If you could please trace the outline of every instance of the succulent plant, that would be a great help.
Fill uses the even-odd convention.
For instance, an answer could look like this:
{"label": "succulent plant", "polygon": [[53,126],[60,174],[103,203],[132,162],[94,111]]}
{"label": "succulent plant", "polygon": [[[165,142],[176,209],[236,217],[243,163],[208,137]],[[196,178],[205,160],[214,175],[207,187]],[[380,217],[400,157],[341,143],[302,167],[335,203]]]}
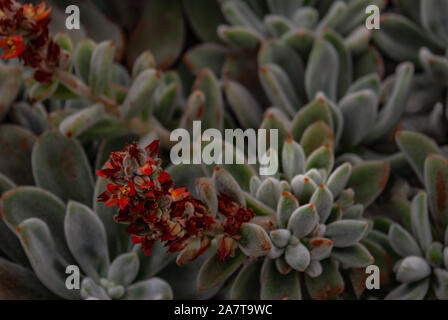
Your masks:
{"label": "succulent plant", "polygon": [[[80,2],[81,30],[65,30],[65,8],[73,3],[66,0],[31,1],[31,5],[9,0],[0,3],[0,48],[3,61],[0,65],[0,186],[2,217],[0,221],[0,299],[13,297],[27,299],[209,299],[306,299],[375,298],[398,299],[448,299],[448,161],[448,106],[447,5],[445,0],[418,1],[238,0],[150,0]],[[229,128],[278,130],[278,147],[269,153],[278,155],[278,174],[257,176],[258,164],[241,163],[233,164],[169,165],[170,132],[178,127],[193,131],[193,120],[201,120],[202,130],[214,128],[223,133]],[[366,266],[374,263],[380,269],[381,290],[365,290]],[[381,10],[380,29],[365,29],[366,6],[374,4]],[[67,265],[78,265],[81,270],[81,290],[67,290]],[[224,149],[230,148],[245,160],[250,155],[223,142]],[[94,170],[102,177],[94,182]]]}
{"label": "succulent plant", "polygon": [[396,280],[402,284],[398,286],[387,295],[385,299],[392,299],[421,300],[428,294],[435,294],[436,299],[447,300],[447,281],[448,273],[447,269],[448,261],[447,262],[446,236],[442,243],[433,238],[427,203],[427,195],[423,190],[414,196],[411,203],[410,214],[411,230],[407,230],[398,224],[394,224],[389,228],[388,238],[391,246],[396,253],[402,258],[394,265],[394,271],[396,275]]}
{"label": "succulent plant", "polygon": [[[41,294],[49,296],[48,291],[61,298],[71,299],[86,298],[111,299],[172,299],[172,292],[168,283],[161,279],[152,276],[159,270],[151,268],[151,260],[139,256],[139,250],[132,245],[129,237],[122,232],[122,228],[111,220],[115,212],[92,200],[106,188],[100,179],[95,187],[90,166],[86,155],[80,144],[56,131],[47,131],[36,142],[32,141],[29,145],[23,143],[22,147],[32,148],[32,153],[21,160],[28,162],[31,168],[21,167],[30,182],[35,181],[36,186],[16,186],[9,178],[2,176],[2,195],[1,206],[3,219],[2,226],[2,250],[18,263],[31,268],[44,287]],[[82,274],[80,290],[69,290],[66,286],[67,273],[66,268],[71,265],[79,267]],[[5,134],[2,138],[11,142],[21,134],[24,142],[24,134],[33,135],[18,127],[12,126],[1,126]],[[11,158],[7,161],[12,163],[20,159]]]}
{"label": "succulent plant", "polygon": [[[245,201],[247,207],[252,209],[256,215],[254,219],[242,225],[238,245],[241,252],[223,262],[219,261],[217,254],[204,263],[198,276],[198,288],[204,290],[222,286],[224,281],[230,278],[231,285],[226,297],[234,299],[299,299],[307,296],[317,299],[335,298],[344,290],[344,282],[340,271],[347,272],[357,285],[359,272],[364,267],[373,263],[374,257],[367,248],[373,248],[375,256],[384,261],[387,254],[375,241],[366,239],[373,225],[363,217],[364,207],[372,203],[385,187],[389,174],[389,164],[377,161],[366,162],[353,166],[347,162],[334,169],[334,154],[329,144],[318,147],[307,156],[302,146],[289,137],[283,144],[281,155],[282,171],[274,176],[260,178],[255,175],[249,176],[249,190],[242,189],[241,176],[234,176],[222,168],[214,169],[211,181],[198,178],[196,194],[209,207],[218,200],[214,192],[202,192],[203,185],[208,185],[207,190],[217,190],[216,194],[224,193],[236,201]],[[181,181],[181,174],[175,166],[170,172],[176,181]],[[301,290],[301,278],[305,279],[307,290]],[[361,296],[363,288],[355,293]],[[216,274],[219,269],[224,274]],[[194,178],[191,172],[189,180]]]}

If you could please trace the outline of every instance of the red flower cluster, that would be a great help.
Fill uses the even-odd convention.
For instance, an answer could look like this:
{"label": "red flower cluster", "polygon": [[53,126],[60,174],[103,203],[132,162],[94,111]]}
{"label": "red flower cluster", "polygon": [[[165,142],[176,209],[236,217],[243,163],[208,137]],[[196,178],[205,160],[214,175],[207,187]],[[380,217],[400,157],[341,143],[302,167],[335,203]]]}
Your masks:
{"label": "red flower cluster", "polygon": [[51,68],[58,66],[61,51],[60,47],[49,37],[48,25],[51,20],[49,16],[51,9],[47,9],[45,3],[38,5],[27,4],[21,5],[15,0],[0,0],[0,34],[3,38],[0,41],[0,46],[3,50],[1,58],[4,60],[18,57],[23,61],[26,66],[30,66],[36,69],[34,76],[37,81],[44,82],[48,82],[52,80]]}
{"label": "red flower cluster", "polygon": [[133,243],[140,243],[146,254],[149,254],[155,241],[159,240],[166,243],[169,252],[178,252],[185,248],[192,237],[205,237],[205,233],[215,221],[200,201],[193,198],[185,188],[175,188],[169,174],[161,168],[161,160],[157,157],[158,149],[158,141],[155,141],[143,150],[135,143],[126,146],[123,152],[113,152],[104,170],[97,171],[99,176],[107,179],[112,183],[107,185],[107,190],[99,197],[99,201],[104,201],[107,206],[118,205],[119,211],[115,218],[117,222],[130,224],[125,230],[132,235]]}
{"label": "red flower cluster", "polygon": [[210,246],[212,238],[216,236],[218,243],[218,256],[223,260],[232,254],[237,245],[238,233],[243,223],[251,220],[254,216],[253,212],[241,207],[226,197],[219,194],[219,206],[221,214],[225,219],[224,223],[215,219],[207,210],[206,206],[199,200],[192,197],[186,188],[176,188],[169,174],[161,168],[161,160],[158,156],[158,141],[155,141],[143,149],[135,143],[126,146],[122,152],[113,152],[104,169],[96,171],[99,176],[108,180],[107,190],[98,197],[99,201],[105,202],[105,206],[119,206],[119,211],[115,218],[116,222],[129,224],[125,231],[133,235],[132,239],[134,243],[139,243],[147,255],[156,241],[163,241],[168,248],[168,252],[174,253],[184,250],[181,258],[178,263],[182,263],[193,260],[200,255]]}

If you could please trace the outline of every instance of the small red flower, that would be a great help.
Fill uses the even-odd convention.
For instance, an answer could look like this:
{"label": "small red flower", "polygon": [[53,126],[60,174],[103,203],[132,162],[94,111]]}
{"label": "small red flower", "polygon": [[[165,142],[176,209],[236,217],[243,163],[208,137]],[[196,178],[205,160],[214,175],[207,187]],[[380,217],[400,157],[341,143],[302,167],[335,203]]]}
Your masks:
{"label": "small red flower", "polygon": [[2,56],[0,57],[4,60],[11,59],[18,57],[25,49],[25,43],[24,43],[22,35],[20,33],[20,35],[8,37],[4,37],[0,42],[0,47],[4,50]]}
{"label": "small red flower", "polygon": [[41,4],[37,6],[33,6],[32,4],[24,4],[22,7],[24,15],[30,19],[34,20],[38,22],[46,18],[47,18],[51,11],[51,8],[46,9],[46,5],[43,1]]}

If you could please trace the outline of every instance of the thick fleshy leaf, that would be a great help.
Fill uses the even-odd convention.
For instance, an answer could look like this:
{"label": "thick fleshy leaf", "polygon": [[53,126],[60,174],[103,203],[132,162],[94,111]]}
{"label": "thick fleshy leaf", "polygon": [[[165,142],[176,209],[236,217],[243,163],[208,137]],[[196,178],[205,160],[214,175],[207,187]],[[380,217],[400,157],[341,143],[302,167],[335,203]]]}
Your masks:
{"label": "thick fleshy leaf", "polygon": [[414,236],[420,245],[420,246],[424,253],[428,249],[432,242],[432,237],[429,216],[427,202],[427,196],[425,192],[421,192],[413,198],[411,208],[411,222],[412,232]]}
{"label": "thick fleshy leaf", "polygon": [[173,297],[173,293],[171,288],[168,283],[164,280],[160,278],[155,277],[144,281],[135,283],[127,287],[125,296],[122,298],[128,300],[171,300]]}
{"label": "thick fleshy leaf", "polygon": [[320,223],[325,223],[329,217],[333,204],[334,197],[331,192],[325,185],[321,184],[316,190],[310,200],[310,203],[313,203],[315,205],[315,209],[319,216]]}
{"label": "thick fleshy leaf", "polygon": [[58,253],[68,261],[73,260],[66,243],[64,231],[65,205],[60,199],[45,190],[33,187],[19,187],[4,194],[2,200],[2,212],[4,220],[9,226],[11,230],[15,231],[19,224],[25,220],[31,218],[37,218],[44,222],[50,231],[53,239],[55,240],[55,246]]}
{"label": "thick fleshy leaf", "polygon": [[12,65],[0,64],[0,112],[0,121],[7,113],[12,103],[15,99],[20,89],[21,77],[22,69],[18,66]]}
{"label": "thick fleshy leaf", "polygon": [[421,47],[426,47],[432,50],[438,48],[431,39],[431,38],[425,35],[422,29],[421,29],[414,23],[403,16],[395,14],[383,14],[381,20],[381,28],[376,30],[372,30],[372,35],[375,42],[388,56],[397,61],[409,61],[418,64],[418,52]]}
{"label": "thick fleshy leaf", "polygon": [[128,64],[131,65],[136,58],[145,50],[151,50],[157,63],[157,67],[161,69],[167,69],[175,62],[182,50],[185,36],[185,29],[182,14],[182,4],[177,1],[150,1],[144,8],[140,19],[137,25],[130,35],[130,45],[128,49]]}
{"label": "thick fleshy leaf", "polygon": [[319,277],[313,278],[305,275],[305,281],[309,294],[313,299],[320,300],[324,300],[331,299],[336,297],[343,292],[344,288],[344,282],[342,277],[338,269],[337,263],[331,259],[326,259],[321,262],[322,266],[322,273]]}
{"label": "thick fleshy leaf", "polygon": [[404,62],[397,66],[395,76],[395,80],[393,90],[386,103],[380,112],[377,120],[375,124],[371,129],[365,139],[367,143],[375,140],[388,134],[398,122],[405,108],[411,83],[413,78],[414,70],[413,65],[407,62]]}
{"label": "thick fleshy leaf", "polygon": [[4,175],[0,173],[0,196],[7,191],[12,189],[16,187],[15,183],[7,177]]}
{"label": "thick fleshy leaf", "polygon": [[366,17],[366,7],[370,5],[376,5],[381,11],[386,4],[384,1],[378,0],[359,0],[357,1],[350,1],[347,3],[347,7],[344,13],[343,18],[339,20],[335,30],[344,35],[348,33],[359,25],[363,25],[365,21]]}
{"label": "thick fleshy leaf", "polygon": [[430,32],[433,37],[443,46],[448,46],[448,31],[446,25],[446,16],[444,13],[448,12],[448,7],[446,2],[442,0],[436,0],[434,1],[422,1],[420,5],[420,14],[421,22],[425,29]]}
{"label": "thick fleshy leaf", "polygon": [[276,214],[277,218],[277,221],[280,227],[287,227],[288,223],[293,212],[298,208],[299,204],[299,203],[296,198],[291,193],[287,191],[283,191],[279,201],[278,202]]}
{"label": "thick fleshy leaf", "polygon": [[37,185],[47,190],[52,192],[64,201],[73,200],[81,202],[88,205],[92,204],[93,184],[93,178],[87,157],[79,143],[75,140],[67,137],[56,131],[48,131],[41,136],[34,146],[32,156],[33,175]]}
{"label": "thick fleshy leaf", "polygon": [[397,280],[402,283],[410,283],[415,282],[421,280],[425,278],[431,274],[431,268],[427,262],[423,258],[415,256],[407,256],[404,260],[400,262],[398,269],[396,273]]}
{"label": "thick fleshy leaf", "polygon": [[[370,239],[362,239],[361,244],[365,246],[374,259],[374,264],[378,266],[380,270],[380,285],[386,285],[392,281],[391,276],[392,271],[393,267],[393,261],[390,246],[381,244],[377,241],[374,241]],[[387,244],[387,235],[381,234],[384,238]],[[370,236],[374,230],[368,235]],[[365,271],[363,268],[363,272],[365,275]]]}
{"label": "thick fleshy leaf", "polygon": [[178,104],[180,102],[182,93],[182,85],[180,77],[176,71],[171,71],[163,74],[161,78],[161,83],[155,91],[153,95],[152,101],[153,105],[153,112],[157,119],[159,119],[162,124],[166,124],[172,121],[173,115],[177,110]]}
{"label": "thick fleshy leaf", "polygon": [[246,255],[250,257],[256,257],[264,255],[271,249],[272,245],[268,235],[262,227],[258,225],[251,223],[244,223],[241,227],[239,235],[242,237],[238,240],[238,244],[242,252]]}
{"label": "thick fleshy leaf", "polygon": [[309,99],[313,99],[319,91],[323,92],[330,100],[336,101],[337,95],[339,71],[340,65],[337,51],[327,40],[321,39],[316,40],[312,50],[307,64],[305,78],[305,85],[307,93]]}
{"label": "thick fleshy leaf", "polygon": [[142,52],[137,58],[134,63],[132,70],[132,79],[136,79],[140,73],[148,69],[154,69],[156,68],[156,64],[155,59],[151,51],[147,50],[147,51]]}
{"label": "thick fleshy leaf", "polygon": [[285,248],[289,241],[291,236],[291,232],[289,230],[285,229],[275,229],[277,230],[272,230],[270,233],[270,237],[274,245],[279,248]]}
{"label": "thick fleshy leaf", "polygon": [[374,258],[369,252],[366,247],[359,243],[352,246],[344,248],[335,248],[332,252],[331,256],[340,262],[344,268],[360,268],[365,267],[374,263]]}
{"label": "thick fleshy leaf", "polygon": [[280,1],[272,0],[268,0],[267,3],[268,7],[272,13],[277,14],[288,17],[291,17],[296,11],[298,9],[302,6],[304,1],[302,0],[288,0]]}
{"label": "thick fleshy leaf", "polygon": [[92,54],[96,46],[95,42],[89,39],[84,40],[79,42],[75,50],[73,57],[73,61],[76,74],[87,84],[89,80],[90,67]]}
{"label": "thick fleshy leaf", "polygon": [[313,180],[306,176],[302,175],[296,175],[291,182],[291,186],[294,194],[299,201],[299,203],[307,203],[316,189],[317,187],[316,183]]}
{"label": "thick fleshy leaf", "polygon": [[397,224],[393,224],[389,230],[388,236],[389,242],[394,251],[402,257],[413,256],[422,256],[422,253],[416,241],[409,232],[404,229],[404,228]]}
{"label": "thick fleshy leaf", "polygon": [[9,259],[9,260],[19,264],[25,267],[30,267],[28,260],[20,242],[16,234],[16,230],[10,226],[7,222],[6,214],[3,208],[3,204],[0,200],[0,209],[2,220],[0,217],[0,236],[1,250]]}
{"label": "thick fleshy leaf", "polygon": [[190,95],[187,100],[186,106],[183,113],[179,126],[180,127],[188,130],[190,134],[193,134],[193,121],[197,120],[201,120],[202,115],[204,111],[205,105],[205,96],[203,92],[198,90],[194,90]]}
{"label": "thick fleshy leaf", "polygon": [[440,300],[444,300],[448,299],[448,284],[447,286],[448,280],[448,270],[438,268],[434,270],[434,274],[436,278],[434,292],[438,299]]}
{"label": "thick fleshy leaf", "polygon": [[346,219],[361,219],[364,211],[364,206],[361,204],[356,204],[344,210],[343,214],[343,218]]}
{"label": "thick fleshy leaf", "polygon": [[424,172],[424,177],[426,189],[428,194],[429,204],[431,211],[432,217],[436,223],[436,226],[443,230],[444,230],[448,223],[448,162],[444,157],[436,155],[430,154],[425,161]]}
{"label": "thick fleshy leaf", "polygon": [[29,95],[29,99],[33,102],[40,102],[51,98],[55,93],[58,88],[60,82],[56,81],[51,81],[53,82],[45,83],[35,83],[30,89],[28,93]]}
{"label": "thick fleshy leaf", "polygon": [[346,248],[354,245],[360,241],[366,234],[369,227],[369,223],[365,221],[359,220],[340,220],[331,223],[326,226],[325,236],[331,239],[335,247]]}
{"label": "thick fleshy leaf", "polygon": [[140,269],[138,274],[136,280],[137,281],[145,280],[150,278],[157,274],[172,262],[176,259],[176,256],[167,252],[168,248],[164,246],[161,242],[156,242],[153,246],[150,254],[145,256],[144,250],[142,250],[140,245],[135,245],[134,251],[138,252],[140,264]]}
{"label": "thick fleshy leaf", "polygon": [[[300,143],[307,157],[311,155],[312,153],[325,146],[329,149],[333,147],[334,143],[334,137],[332,131],[323,121],[319,120],[307,128],[301,138]],[[319,152],[320,155],[323,155],[322,152]],[[308,164],[307,167],[309,169]]]}
{"label": "thick fleshy leaf", "polygon": [[355,201],[362,204],[366,207],[372,203],[380,194],[386,186],[390,172],[390,165],[388,162],[372,161],[367,161],[353,167],[351,176],[347,184],[347,187],[352,188],[355,193]]}
{"label": "thick fleshy leaf", "polygon": [[220,24],[225,22],[225,20],[220,9],[219,3],[215,1],[203,0],[187,0],[183,2],[183,7],[189,19],[190,24],[193,30],[198,37],[203,41],[219,42],[219,39],[216,33],[216,29]]}
{"label": "thick fleshy leaf", "polygon": [[348,90],[347,94],[348,94],[363,90],[371,90],[377,97],[380,91],[380,79],[378,74],[376,73],[372,73],[364,76],[358,79],[354,82],[351,85]]}
{"label": "thick fleshy leaf", "polygon": [[[444,249],[443,245],[439,242],[432,242],[428,247],[426,251],[425,256],[426,260],[434,267],[438,267],[442,265],[443,264],[448,265],[446,262],[448,261],[448,260],[444,261],[444,256],[445,258],[444,252],[448,253],[448,249],[444,250]],[[448,259],[448,255],[446,255],[447,260]]]}
{"label": "thick fleshy leaf", "polygon": [[37,103],[32,106],[25,102],[19,102],[13,104],[9,114],[8,114],[12,122],[18,124],[24,128],[29,130],[37,135],[39,135],[47,129],[49,125],[47,118],[48,114],[42,104]]}
{"label": "thick fleshy leaf", "polygon": [[228,21],[233,25],[239,26],[243,26],[247,27],[260,34],[260,35],[264,34],[265,30],[264,26],[262,22],[254,13],[246,3],[239,1],[232,0],[224,2],[221,8],[223,14]]}
{"label": "thick fleshy leaf", "polygon": [[315,149],[308,157],[306,165],[306,170],[316,169],[320,170],[321,169],[325,170],[327,174],[332,170],[334,163],[334,155],[331,147],[329,144],[325,144]]}
{"label": "thick fleshy leaf", "polygon": [[306,95],[304,85],[304,70],[303,63],[300,57],[293,49],[279,41],[267,40],[269,41],[265,41],[258,54],[258,65],[261,66],[268,64],[273,64],[279,66],[287,75],[297,94],[298,101],[299,105],[295,105],[293,106],[296,110],[301,107],[304,101],[306,101]]}
{"label": "thick fleshy leaf", "polygon": [[11,262],[0,257],[0,300],[41,300],[54,299],[56,298],[48,289],[43,286],[39,280],[31,271],[20,265]]}
{"label": "thick fleshy leaf", "polygon": [[255,128],[259,126],[262,120],[262,110],[259,104],[247,89],[243,86],[237,82],[229,80],[225,82],[223,86],[224,90],[227,100],[239,123],[244,128]]}
{"label": "thick fleshy leaf", "polygon": [[83,204],[72,201],[70,201],[67,206],[66,218],[65,219],[64,228],[68,245],[77,262],[84,272],[91,278],[96,279],[106,276],[109,266],[109,254],[105,230],[103,225],[100,220],[94,212]]}
{"label": "thick fleshy leaf", "polygon": [[82,280],[81,285],[80,291],[82,298],[87,299],[109,300],[111,300],[111,299],[108,295],[105,289],[90,278],[87,277]]}
{"label": "thick fleshy leaf", "polygon": [[320,261],[329,257],[332,251],[333,247],[333,241],[329,239],[319,237],[321,235],[317,235],[318,237],[310,238],[308,241],[308,245],[310,252],[311,256],[311,260]]}
{"label": "thick fleshy leaf", "polygon": [[332,192],[334,199],[338,196],[342,189],[344,189],[351,175],[352,170],[352,166],[350,163],[346,162],[341,165],[333,171],[333,172],[329,177],[326,184],[327,188]]}
{"label": "thick fleshy leaf", "polygon": [[440,154],[440,151],[436,143],[431,139],[422,134],[417,132],[405,131],[399,131],[395,136],[396,143],[405,156],[411,166],[419,178],[423,183],[424,177],[424,167],[425,161],[428,155],[432,153],[435,154]]}
{"label": "thick fleshy leaf", "polygon": [[187,51],[187,52],[183,57],[183,61],[192,73],[196,75],[206,67],[210,68],[215,74],[219,74],[221,70],[227,56],[230,52],[229,49],[224,46],[218,44],[212,43],[205,43],[196,46]]}
{"label": "thick fleshy leaf", "polygon": [[209,128],[214,128],[220,130],[223,128],[223,100],[220,88],[220,85],[214,73],[210,69],[206,68],[201,71],[197,77],[192,90],[199,90],[204,94],[205,98],[205,106],[202,107],[201,117],[200,119],[202,122],[202,130],[205,130]]}
{"label": "thick fleshy leaf", "polygon": [[317,27],[317,30],[319,33],[327,29],[332,29],[336,26],[342,21],[346,22],[345,21],[345,13],[347,9],[347,5],[342,1],[332,1],[334,2],[329,2],[323,7],[327,7],[327,10],[323,11],[325,14]]}
{"label": "thick fleshy leaf", "polygon": [[21,223],[17,228],[18,235],[21,241],[23,247],[33,268],[34,272],[39,279],[50,291],[59,296],[66,299],[79,299],[79,291],[66,289],[66,268],[69,264],[58,254],[55,246],[55,242],[48,227],[42,220],[35,218],[29,218]]}
{"label": "thick fleshy leaf", "polygon": [[299,31],[293,30],[287,33],[282,36],[281,41],[293,48],[296,52],[300,54],[301,58],[305,61],[308,57],[313,47],[314,42],[315,38],[314,33],[310,30],[299,29]]}
{"label": "thick fleshy leaf", "polygon": [[262,124],[260,125],[260,129],[267,129],[267,135],[269,134],[271,129],[276,129],[278,134],[278,150],[282,150],[283,146],[283,142],[289,137],[289,122],[287,119],[285,114],[278,109],[273,108],[266,111]]}
{"label": "thick fleshy leaf", "polygon": [[[286,275],[291,272],[292,269],[285,260],[283,256],[281,256],[276,259],[275,260],[275,266],[278,272],[283,275]],[[271,259],[271,257],[269,256],[267,257]]]}
{"label": "thick fleshy leaf", "polygon": [[373,126],[377,116],[378,106],[378,99],[373,91],[364,89],[347,95],[340,101],[338,106],[343,114],[344,120],[344,128],[341,140],[342,145],[347,148],[357,144],[361,142],[371,127]]}
{"label": "thick fleshy leaf", "polygon": [[275,216],[275,211],[271,208],[255,198],[255,197],[246,192],[243,192],[247,206],[247,208],[248,208],[252,209],[257,216]]}
{"label": "thick fleshy leaf", "polygon": [[319,14],[317,10],[314,8],[310,6],[305,6],[295,10],[293,17],[293,20],[295,24],[295,25],[298,29],[302,28],[310,30],[313,30],[317,23],[319,18]]}
{"label": "thick fleshy leaf", "polygon": [[204,290],[212,288],[221,284],[237,270],[244,261],[246,257],[240,250],[237,250],[234,257],[230,257],[221,262],[217,254],[214,255],[205,262],[202,266],[199,272],[197,280],[197,286],[198,290]]}
{"label": "thick fleshy leaf", "polygon": [[128,253],[125,253],[117,257],[111,264],[108,271],[107,275],[107,279],[114,282],[116,284],[126,286],[132,283],[136,277],[138,273],[140,265],[138,256],[136,252],[132,252]]}
{"label": "thick fleshy leaf", "polygon": [[291,129],[291,133],[294,140],[299,141],[301,140],[304,133],[307,129],[311,125],[320,120],[326,124],[330,128],[332,133],[333,128],[333,124],[331,112],[329,108],[328,101],[324,96],[320,95],[315,99],[311,102],[302,108],[295,116],[292,122]]}
{"label": "thick fleshy leaf", "polygon": [[[197,281],[198,275],[203,264],[217,252],[211,248],[196,259],[181,267],[180,270],[175,260],[161,269],[156,275],[168,282],[172,289],[173,295],[176,299],[196,299],[200,300],[205,299],[209,299],[216,295],[222,285],[219,283],[215,286],[207,290],[203,290],[199,291],[197,288]],[[158,260],[166,263],[166,259]],[[173,256],[171,253],[169,256]]]}
{"label": "thick fleshy leaf", "polygon": [[385,63],[382,56],[378,50],[373,46],[369,46],[366,50],[359,54],[354,57],[353,67],[354,75],[354,79],[360,79],[367,75],[374,73],[378,74],[380,78],[383,78],[385,73]]}
{"label": "thick fleshy leaf", "polygon": [[337,90],[337,97],[339,98],[343,96],[346,92],[349,86],[352,81],[352,60],[351,53],[345,45],[341,36],[337,33],[332,30],[326,30],[323,35],[323,38],[329,42],[334,48],[336,50],[339,62],[339,70]]}
{"label": "thick fleshy leaf", "polygon": [[371,38],[370,33],[370,32],[365,26],[361,26],[356,29],[355,29],[349,34],[347,36],[344,40],[344,44],[347,49],[353,54],[359,54],[365,51],[368,47]]}
{"label": "thick fleshy leaf", "polygon": [[160,76],[160,72],[156,70],[152,69],[147,69],[139,74],[133,83],[131,87],[121,108],[121,114],[124,119],[128,120],[135,116],[139,115],[143,111],[148,108],[148,102],[151,98],[159,83]]}
{"label": "thick fleshy leaf", "polygon": [[278,15],[274,14],[269,14],[264,17],[264,24],[269,34],[275,38],[281,37],[284,34],[288,32],[294,28],[292,24],[288,19],[283,16]]}
{"label": "thick fleshy leaf", "polygon": [[230,290],[230,299],[235,300],[256,300],[260,298],[260,273],[262,265],[261,258],[251,263],[249,263],[242,267],[242,268],[235,279]]}
{"label": "thick fleshy leaf", "polygon": [[300,282],[297,272],[290,272],[285,275],[280,274],[275,265],[275,261],[267,258],[264,261],[261,272],[261,289],[260,300],[298,300],[302,299],[302,296]]}
{"label": "thick fleshy leaf", "polygon": [[314,204],[308,204],[300,207],[295,210],[292,214],[289,220],[288,224],[288,228],[295,237],[299,239],[307,235],[313,231],[319,220],[319,217],[316,211],[316,208]]}
{"label": "thick fleshy leaf", "polygon": [[109,90],[112,79],[112,67],[115,54],[115,44],[111,41],[104,41],[96,46],[93,51],[91,57],[89,75],[89,85],[95,95],[100,95],[104,93]]}
{"label": "thick fleshy leaf", "polygon": [[236,49],[249,50],[254,50],[259,46],[263,39],[258,33],[251,29],[246,27],[240,26],[234,26],[220,25],[217,30],[218,35],[221,40],[226,43],[231,47]]}
{"label": "thick fleshy leaf", "polygon": [[263,181],[258,189],[256,194],[256,198],[272,208],[276,209],[277,205],[282,193],[281,185],[280,185],[279,181],[273,178],[268,178]]}
{"label": "thick fleshy leaf", "polygon": [[311,260],[309,251],[300,241],[296,244],[290,244],[286,247],[285,252],[285,259],[289,266],[298,271],[302,272],[308,267]]}
{"label": "thick fleshy leaf", "polygon": [[270,63],[262,65],[259,69],[259,77],[264,90],[272,105],[279,107],[282,111],[291,116],[294,115],[301,105],[301,103],[297,95],[292,82],[283,68],[278,65]]}
{"label": "thick fleshy leaf", "polygon": [[431,52],[426,48],[422,48],[419,52],[419,58],[423,67],[428,74],[437,81],[441,83],[448,84],[448,60],[443,56],[436,55]]}
{"label": "thick fleshy leaf", "polygon": [[34,181],[31,170],[31,151],[36,139],[36,137],[29,131],[18,126],[12,125],[2,125],[0,128],[0,172],[19,185],[33,185]]}
{"label": "thick fleshy leaf", "polygon": [[284,142],[282,152],[282,168],[286,178],[289,182],[294,177],[299,174],[303,174],[305,170],[305,155],[302,147],[298,143],[293,140],[289,138]]}
{"label": "thick fleshy leaf", "polygon": [[355,197],[354,190],[350,188],[342,190],[335,204],[340,206],[342,209],[346,209],[353,205],[354,203]]}
{"label": "thick fleshy leaf", "polygon": [[389,293],[385,298],[385,300],[422,300],[426,295],[428,291],[430,283],[430,279],[425,279],[418,282],[409,283],[405,283],[399,286]]}

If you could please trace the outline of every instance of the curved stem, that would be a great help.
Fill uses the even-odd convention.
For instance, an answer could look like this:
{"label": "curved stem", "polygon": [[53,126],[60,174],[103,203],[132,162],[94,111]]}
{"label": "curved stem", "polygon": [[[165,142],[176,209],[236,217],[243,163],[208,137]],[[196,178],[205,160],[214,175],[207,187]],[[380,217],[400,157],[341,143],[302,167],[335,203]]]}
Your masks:
{"label": "curved stem", "polygon": [[93,102],[99,102],[103,103],[109,113],[113,114],[118,116],[120,114],[118,106],[115,102],[108,98],[104,96],[94,96],[90,88],[83,83],[80,79],[71,73],[57,68],[53,70],[54,76],[63,84],[79,96],[84,98]]}

